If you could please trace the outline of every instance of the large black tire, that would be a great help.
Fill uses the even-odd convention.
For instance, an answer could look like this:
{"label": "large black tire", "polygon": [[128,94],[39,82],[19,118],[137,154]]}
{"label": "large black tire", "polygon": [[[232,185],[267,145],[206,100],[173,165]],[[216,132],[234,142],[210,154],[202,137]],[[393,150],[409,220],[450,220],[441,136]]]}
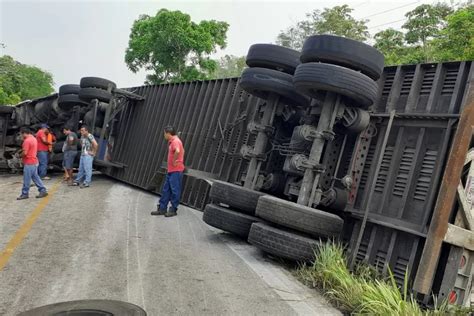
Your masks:
{"label": "large black tire", "polygon": [[112,97],[112,94],[110,93],[105,90],[97,88],[81,88],[81,89],[79,93],[79,98],[86,101],[90,101],[94,99],[98,99],[100,101],[108,103]]}
{"label": "large black tire", "polygon": [[67,85],[62,85],[59,89],[59,95],[76,94],[76,95],[78,94],[80,90],[80,86],[76,84],[65,84]]}
{"label": "large black tire", "polygon": [[384,62],[384,56],[376,49],[364,43],[347,38],[329,35],[317,35],[306,38],[301,54],[301,62],[305,63],[310,62],[321,62],[335,64],[339,65],[359,71],[365,74],[374,80],[378,80],[383,72]]}
{"label": "large black tire", "polygon": [[315,256],[315,251],[320,245],[320,241],[299,234],[294,232],[273,227],[264,223],[253,223],[249,233],[248,242],[254,245],[258,248],[266,252],[276,256],[300,262],[306,262],[314,260]]}
{"label": "large black tire", "polygon": [[71,109],[75,106],[85,106],[89,104],[89,103],[79,99],[78,95],[74,94],[65,94],[67,95],[63,95],[59,96],[58,101],[58,107],[63,110],[67,111]]}
{"label": "large black tire", "polygon": [[293,81],[296,90],[301,93],[315,98],[319,96],[321,91],[327,91],[334,92],[350,99],[348,106],[358,107],[367,107],[373,104],[376,99],[378,88],[376,82],[362,73],[336,65],[320,63],[307,63],[298,66],[294,76]]}
{"label": "large black tire", "polygon": [[203,221],[209,225],[234,234],[244,238],[246,241],[252,224],[261,221],[259,218],[245,214],[240,213],[217,205],[212,204],[208,204],[205,208],[203,216]]}
{"label": "large black tire", "polygon": [[[92,109],[85,114],[83,120],[86,125],[90,127],[93,127],[93,122],[94,110]],[[98,111],[97,112],[95,125],[96,127],[100,127],[103,125],[104,121],[104,115],[102,112]]]}
{"label": "large black tire", "polygon": [[101,78],[95,77],[83,77],[80,81],[80,87],[83,88],[97,88],[105,90],[107,90],[110,84],[113,88],[116,88],[116,84],[113,82],[109,80]]}
{"label": "large black tire", "polygon": [[256,212],[257,216],[276,224],[312,235],[316,237],[336,237],[340,235],[343,225],[343,220],[338,216],[322,211],[271,196],[262,196],[259,200],[257,205]]}
{"label": "large black tire", "polygon": [[52,101],[50,100],[44,100],[35,104],[34,109],[35,113],[35,117],[41,122],[45,122],[52,118],[55,114],[56,113],[52,113]]}
{"label": "large black tire", "polygon": [[147,316],[146,312],[141,307],[125,302],[109,300],[80,300],[78,301],[73,301],[57,303],[36,308],[19,314],[19,316],[42,316],[65,315],[102,315],[125,316]]}
{"label": "large black tire", "polygon": [[64,144],[64,141],[60,141],[56,142],[53,146],[53,153],[62,153],[62,149]]}
{"label": "large black tire", "polygon": [[277,70],[293,75],[297,67],[300,63],[300,52],[292,49],[281,46],[270,44],[255,44],[250,47],[246,58],[246,62],[249,67],[258,67]]}
{"label": "large black tire", "polygon": [[244,187],[225,182],[220,181],[216,181],[212,184],[209,195],[212,201],[217,204],[220,203],[227,205],[236,210],[250,215],[255,215],[255,212],[259,198],[264,195],[264,193],[257,191],[245,188]]}
{"label": "large black tire", "polygon": [[241,88],[253,95],[263,99],[269,99],[271,94],[276,94],[280,96],[280,102],[285,103],[289,105],[302,106],[304,107],[310,105],[310,99],[296,91],[293,85],[293,77],[290,75],[276,70],[261,68],[247,68],[242,73],[240,84]]}

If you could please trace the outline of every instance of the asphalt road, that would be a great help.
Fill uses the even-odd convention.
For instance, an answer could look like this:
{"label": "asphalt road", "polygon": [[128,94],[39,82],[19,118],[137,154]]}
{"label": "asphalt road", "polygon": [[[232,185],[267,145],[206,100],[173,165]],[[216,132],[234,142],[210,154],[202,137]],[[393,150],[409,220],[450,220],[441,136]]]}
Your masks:
{"label": "asphalt road", "polygon": [[[247,243],[206,225],[201,219],[202,213],[183,207],[175,218],[153,217],[148,214],[156,205],[156,196],[100,176],[95,176],[91,188],[85,189],[64,186],[57,178],[47,182],[47,186],[53,193],[46,202],[33,198],[23,201],[15,201],[21,187],[21,177],[0,175],[0,315],[13,315],[35,307],[64,301],[86,299],[111,299],[131,302],[144,308],[149,315],[334,315],[341,314],[314,291],[300,284],[288,271]],[[31,196],[37,194],[36,189],[32,188]]]}

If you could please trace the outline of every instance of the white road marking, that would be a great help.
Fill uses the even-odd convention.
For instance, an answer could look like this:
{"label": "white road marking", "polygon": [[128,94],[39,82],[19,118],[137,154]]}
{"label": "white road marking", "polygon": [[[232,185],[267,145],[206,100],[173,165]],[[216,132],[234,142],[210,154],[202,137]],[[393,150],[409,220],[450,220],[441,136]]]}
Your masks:
{"label": "white road marking", "polygon": [[136,197],[135,210],[135,225],[136,243],[137,265],[138,270],[138,274],[140,289],[143,309],[146,310],[145,298],[144,296],[143,277],[143,271],[141,267],[140,253],[139,248],[139,241],[138,220],[138,214],[137,216],[138,211],[140,198],[143,192],[139,192],[137,198]]}

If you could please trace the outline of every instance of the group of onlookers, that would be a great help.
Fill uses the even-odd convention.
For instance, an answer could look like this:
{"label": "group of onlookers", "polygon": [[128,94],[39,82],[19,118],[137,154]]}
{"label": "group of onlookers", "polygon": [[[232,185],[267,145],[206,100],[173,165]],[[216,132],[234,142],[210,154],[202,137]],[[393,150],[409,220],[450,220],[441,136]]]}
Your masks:
{"label": "group of onlookers", "polygon": [[[56,137],[51,131],[48,125],[42,123],[35,136],[29,128],[24,127],[20,130],[23,140],[21,155],[23,164],[23,185],[21,194],[16,200],[28,199],[31,180],[35,184],[40,194],[35,197],[40,198],[46,197],[48,193],[42,181],[51,179],[47,175],[47,170],[50,156],[53,152],[53,146],[56,141]],[[64,181],[72,186],[79,186],[82,188],[86,188],[90,186],[92,175],[92,166],[94,157],[98,149],[98,145],[93,135],[89,132],[89,128],[83,124],[80,129],[81,138],[79,139],[76,133],[72,131],[69,127],[64,127],[63,132],[66,137],[62,148],[63,156]],[[78,154],[78,145],[81,145],[81,153],[78,173],[75,180],[73,176],[73,170],[75,159]]]}
{"label": "group of onlookers", "polygon": [[[23,186],[21,194],[17,199],[22,200],[28,198],[31,181],[35,184],[39,192],[38,198],[45,198],[48,194],[42,180],[51,179],[46,176],[49,156],[52,150],[55,139],[46,123],[42,125],[34,137],[29,128],[23,127],[21,131],[23,142],[22,146],[23,174]],[[98,149],[98,144],[86,125],[82,125],[80,129],[80,137],[68,127],[63,127],[63,132],[66,137],[62,149],[63,155],[64,181],[72,186],[89,187],[91,182],[93,161]],[[163,215],[167,217],[176,216],[180,200],[182,180],[184,169],[184,155],[185,151],[181,139],[176,135],[176,131],[173,127],[169,126],[164,129],[164,137],[168,143],[167,175],[162,189],[161,196],[156,211],[152,211],[150,215]],[[74,179],[73,175],[73,166],[79,150],[80,143],[80,156],[79,171]]]}

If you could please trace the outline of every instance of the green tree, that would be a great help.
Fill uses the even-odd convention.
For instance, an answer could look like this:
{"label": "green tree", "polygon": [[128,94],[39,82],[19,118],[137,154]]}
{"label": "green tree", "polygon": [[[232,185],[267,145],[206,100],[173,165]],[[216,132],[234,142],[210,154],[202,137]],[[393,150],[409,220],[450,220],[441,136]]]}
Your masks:
{"label": "green tree", "polygon": [[447,17],[447,26],[439,32],[439,36],[433,42],[435,59],[438,61],[461,60],[474,60],[474,5],[470,5],[459,9]]}
{"label": "green tree", "polygon": [[276,40],[277,44],[295,49],[301,49],[304,41],[308,36],[316,34],[329,34],[341,36],[361,41],[367,40],[369,33],[366,25],[367,21],[354,19],[351,14],[353,9],[346,5],[323,9],[323,11],[315,10],[307,15],[305,20],[297,22],[295,26],[292,26],[279,33]]}
{"label": "green tree", "polygon": [[441,30],[446,24],[446,17],[453,11],[451,7],[443,3],[438,3],[434,5],[423,4],[410,11],[405,14],[407,21],[403,24],[402,28],[406,29],[405,39],[407,43],[416,46],[420,46],[424,54],[424,61],[427,62],[432,60],[432,51],[430,46],[429,48],[429,41],[438,36]]}
{"label": "green tree", "polygon": [[52,93],[54,90],[53,86],[54,82],[51,74],[37,67],[22,64],[14,60],[12,57],[6,55],[0,57],[0,104],[16,104],[23,100],[38,98]]}
{"label": "green tree", "polygon": [[243,70],[246,66],[246,57],[244,56],[239,57],[232,55],[226,55],[219,59],[217,68],[213,75],[213,78],[218,79],[223,78],[227,78],[236,77],[240,76]]}
{"label": "green tree", "polygon": [[423,62],[424,58],[423,52],[420,46],[415,45],[407,46],[404,33],[392,28],[390,28],[379,32],[374,35],[375,42],[374,47],[384,54],[385,58],[385,65],[389,65],[410,64]]}
{"label": "green tree", "polygon": [[125,61],[130,70],[134,72],[144,69],[153,72],[147,76],[147,83],[153,83],[176,82],[203,79],[207,79],[217,69],[217,62],[208,57],[219,48],[226,48],[226,35],[229,23],[212,20],[208,21],[204,20],[199,23],[193,22],[188,14],[177,11],[170,11],[162,8],[155,16],[142,15],[134,23],[131,29],[129,44],[125,56]]}

